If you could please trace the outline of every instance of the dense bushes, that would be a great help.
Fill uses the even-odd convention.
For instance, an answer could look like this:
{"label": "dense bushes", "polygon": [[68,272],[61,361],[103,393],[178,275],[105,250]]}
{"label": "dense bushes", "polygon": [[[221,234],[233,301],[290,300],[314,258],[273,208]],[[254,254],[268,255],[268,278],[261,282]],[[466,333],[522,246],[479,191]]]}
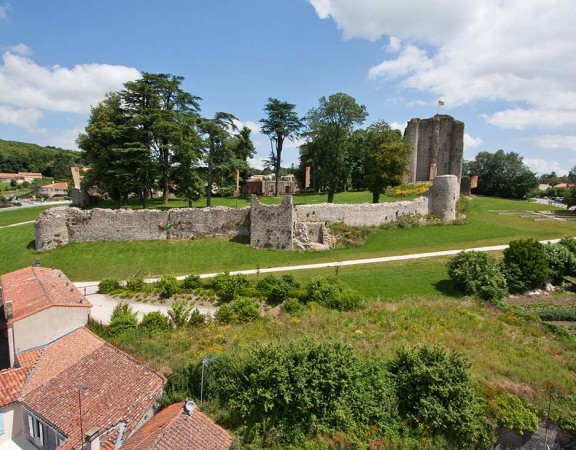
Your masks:
{"label": "dense bushes", "polygon": [[523,292],[544,287],[548,277],[548,267],[544,245],[534,239],[519,240],[511,241],[508,248],[504,250],[503,269],[511,292]]}
{"label": "dense bushes", "polygon": [[98,286],[98,293],[103,294],[109,294],[121,288],[120,283],[118,280],[111,278],[105,278],[100,281],[100,282]]}
{"label": "dense bushes", "polygon": [[238,297],[226,304],[222,304],[215,315],[215,319],[220,323],[226,324],[235,323],[244,323],[254,321],[260,317],[260,313],[258,304],[254,299],[242,297]]}
{"label": "dense bushes", "polygon": [[486,448],[490,445],[492,426],[483,420],[484,412],[469,371],[469,363],[457,353],[448,351],[441,347],[430,348],[425,346],[414,350],[404,349],[400,350],[395,359],[390,362],[389,368],[395,378],[398,401],[398,411],[401,417],[414,427],[423,427],[432,433],[441,435],[454,444],[458,444],[459,448],[475,447]]}
{"label": "dense bushes", "polygon": [[315,302],[324,306],[341,311],[357,310],[362,306],[363,300],[359,293],[351,289],[343,282],[339,279],[334,277],[313,277],[306,286],[306,290],[307,294],[306,299],[307,302]]}
{"label": "dense bushes", "polygon": [[535,432],[538,428],[538,418],[532,406],[527,404],[514,394],[503,392],[499,392],[489,399],[488,406],[489,410],[499,425],[505,428],[518,431],[522,434],[525,432]]}
{"label": "dense bushes", "polygon": [[226,427],[233,428],[245,448],[301,448],[304,442],[322,442],[326,444],[308,448],[381,448],[382,442],[389,442],[391,448],[488,448],[492,442],[493,424],[486,420],[484,407],[478,398],[468,369],[469,365],[463,358],[442,348],[403,350],[390,362],[370,357],[361,357],[348,346],[338,342],[324,343],[301,338],[286,345],[276,344],[260,345],[244,352],[205,358],[182,367],[174,368],[166,386],[166,403],[187,396],[198,397],[201,388],[205,399],[222,412],[221,419]]}
{"label": "dense bushes", "polygon": [[126,303],[120,302],[115,306],[111,315],[109,329],[110,336],[118,336],[128,330],[137,328],[138,320],[130,305]]}
{"label": "dense bushes", "polygon": [[452,259],[449,264],[449,275],[455,285],[466,295],[476,296],[492,303],[498,303],[507,294],[507,286],[506,281],[501,271],[500,263],[494,258],[484,252],[469,251],[460,253]]}
{"label": "dense bushes", "polygon": [[548,278],[551,283],[557,285],[561,284],[565,275],[572,275],[576,273],[576,256],[570,251],[568,246],[550,243],[544,246],[546,259],[549,271]]}

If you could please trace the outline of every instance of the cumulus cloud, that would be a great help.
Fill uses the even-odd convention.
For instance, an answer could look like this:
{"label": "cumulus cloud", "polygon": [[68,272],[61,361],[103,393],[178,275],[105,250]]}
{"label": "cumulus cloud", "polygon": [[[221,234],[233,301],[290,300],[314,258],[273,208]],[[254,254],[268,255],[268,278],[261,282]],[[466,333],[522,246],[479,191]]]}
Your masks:
{"label": "cumulus cloud", "polygon": [[406,126],[407,126],[406,123],[396,122],[391,122],[389,124],[391,128],[396,129],[404,133]]}
{"label": "cumulus cloud", "polygon": [[38,120],[43,116],[42,112],[36,109],[20,109],[11,107],[7,105],[0,105],[0,123],[7,125],[13,125],[30,130],[34,129]]}
{"label": "cumulus cloud", "polygon": [[568,149],[576,151],[576,135],[553,135],[550,134],[546,135],[536,136],[536,142],[539,147],[546,149]]}
{"label": "cumulus cloud", "polygon": [[575,127],[576,120],[576,60],[572,43],[576,40],[576,10],[572,0],[550,0],[544,4],[539,0],[479,0],[472,2],[457,0],[406,0],[402,2],[391,0],[309,0],[320,18],[334,20],[347,39],[355,37],[375,40],[387,35],[389,41],[383,61],[369,70],[371,79],[395,79],[405,88],[419,90],[446,100],[452,107],[485,100],[499,102],[509,103],[508,108],[484,117],[493,125],[504,128],[522,129],[534,126],[561,128]]}
{"label": "cumulus cloud", "polygon": [[483,144],[483,140],[481,138],[472,136],[465,132],[464,137],[464,148],[467,149],[471,149],[476,148],[482,145]]}
{"label": "cumulus cloud", "polygon": [[245,126],[249,128],[253,134],[260,134],[261,132],[260,126],[257,122],[251,121],[245,121],[235,120],[233,121],[237,128],[240,130]]}
{"label": "cumulus cloud", "polygon": [[22,43],[13,46],[11,46],[6,49],[13,53],[24,56],[31,56],[32,54],[32,49],[26,45]]}
{"label": "cumulus cloud", "polygon": [[140,72],[133,68],[121,66],[102,64],[89,64],[77,65],[71,68],[58,66],[46,67],[38,65],[31,59],[21,54],[27,47],[20,43],[20,54],[10,51],[3,53],[3,62],[0,66],[0,104],[9,105],[19,108],[31,108],[46,111],[54,111],[84,114],[90,112],[90,106],[95,105],[102,100],[107,92],[121,89],[123,84],[127,81],[136,79],[140,77]]}
{"label": "cumulus cloud", "polygon": [[567,175],[568,171],[566,168],[562,167],[560,163],[556,161],[552,161],[540,159],[531,159],[527,158],[522,161],[529,167],[529,169],[538,174],[541,174],[554,172],[558,175],[562,176]]}
{"label": "cumulus cloud", "polygon": [[10,4],[8,3],[2,3],[4,4],[0,4],[0,20],[6,19],[8,17],[8,13],[12,8]]}

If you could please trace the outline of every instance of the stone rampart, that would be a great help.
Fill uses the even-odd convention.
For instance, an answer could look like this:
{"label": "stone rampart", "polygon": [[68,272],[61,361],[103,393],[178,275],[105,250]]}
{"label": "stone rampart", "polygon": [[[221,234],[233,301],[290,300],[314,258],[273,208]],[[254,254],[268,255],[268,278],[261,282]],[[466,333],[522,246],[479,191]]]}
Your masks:
{"label": "stone rampart", "polygon": [[249,216],[250,208],[235,209],[222,207],[208,208],[172,209],[168,211],[151,210],[103,209],[82,210],[77,208],[60,207],[49,209],[41,214],[36,222],[36,250],[48,250],[74,242],[117,241],[174,239],[189,239],[201,236],[228,235],[250,235]]}
{"label": "stone rampart", "polygon": [[208,208],[182,208],[165,211],[154,210],[106,209],[84,210],[66,207],[52,208],[41,213],[36,223],[36,247],[37,251],[48,250],[74,242],[117,241],[175,239],[191,239],[196,237],[221,235],[234,236],[249,236],[251,246],[259,248],[269,248],[286,250],[325,247],[330,245],[330,237],[325,226],[317,226],[312,224],[343,223],[353,226],[377,226],[397,220],[404,216],[423,216],[432,214],[447,222],[456,220],[456,204],[459,194],[459,185],[456,175],[437,176],[432,187],[424,196],[411,201],[371,204],[325,204],[293,206],[291,197],[287,195],[281,205],[269,206],[261,204],[257,198],[253,197],[251,206],[240,209],[222,207]]}

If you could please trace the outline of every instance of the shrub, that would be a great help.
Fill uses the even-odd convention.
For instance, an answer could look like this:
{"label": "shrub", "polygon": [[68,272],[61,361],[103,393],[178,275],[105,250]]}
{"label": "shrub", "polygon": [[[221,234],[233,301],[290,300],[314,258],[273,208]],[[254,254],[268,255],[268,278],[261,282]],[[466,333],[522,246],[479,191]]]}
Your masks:
{"label": "shrub", "polygon": [[570,252],[576,256],[576,239],[572,237],[568,236],[564,236],[559,242],[560,245],[562,245],[567,248]]}
{"label": "shrub", "polygon": [[504,252],[504,256],[503,269],[509,288],[511,292],[524,292],[543,287],[548,278],[548,267],[544,245],[533,239],[519,240],[511,241],[508,248]]}
{"label": "shrub", "polygon": [[201,281],[199,276],[195,275],[188,275],[182,282],[181,288],[185,290],[193,290],[198,288],[201,287]]}
{"label": "shrub", "polygon": [[[248,355],[228,365],[227,370],[221,370],[214,384],[221,403],[226,405],[232,419],[246,426],[245,444],[256,433],[274,430],[269,442],[254,442],[254,448],[268,447],[287,448],[289,443],[299,443],[302,438],[312,432],[323,434],[350,433],[356,436],[356,443],[381,424],[391,425],[395,423],[395,394],[392,380],[384,364],[374,359],[360,359],[350,347],[340,343],[317,343],[310,340],[298,340],[287,346],[275,345],[258,346],[249,351]],[[368,445],[355,445],[335,448],[368,448]]]}
{"label": "shrub", "polygon": [[254,321],[260,317],[260,313],[258,305],[254,299],[239,297],[229,302],[231,303],[221,305],[215,316],[216,321],[223,324],[238,323],[244,323]]}
{"label": "shrub", "polygon": [[220,299],[224,301],[230,301],[240,295],[243,289],[249,286],[249,280],[243,275],[231,275],[227,273],[223,273],[215,276],[212,280],[211,285],[214,290]]}
{"label": "shrub", "polygon": [[536,313],[541,320],[546,321],[563,321],[576,322],[576,308],[556,308],[552,309],[541,310]]}
{"label": "shrub", "polygon": [[172,329],[172,327],[167,317],[158,311],[153,311],[144,315],[141,322],[139,326],[145,333],[158,334],[163,333]]}
{"label": "shrub", "polygon": [[315,277],[310,280],[306,287],[308,302],[315,302],[327,307],[341,311],[356,310],[361,307],[363,300],[359,294],[348,287],[345,283],[338,279],[333,277]]}
{"label": "shrub", "polygon": [[548,275],[548,279],[552,284],[557,285],[561,284],[565,275],[573,275],[576,271],[576,256],[570,251],[568,247],[560,244],[549,243],[544,246],[549,271]]}
{"label": "shrub", "polygon": [[164,274],[161,278],[156,284],[157,288],[161,291],[162,295],[169,298],[176,294],[178,291],[179,285],[178,287],[178,282],[173,274]]}
{"label": "shrub", "polygon": [[145,290],[145,284],[143,278],[140,276],[135,276],[135,277],[128,279],[126,283],[126,289],[133,292],[141,292]]}
{"label": "shrub", "polygon": [[120,283],[119,281],[113,278],[105,278],[100,281],[100,282],[98,286],[98,293],[101,294],[109,294],[120,289],[121,288]]}
{"label": "shrub", "polygon": [[488,448],[491,431],[483,418],[483,411],[469,370],[470,364],[458,353],[449,351],[444,348],[424,346],[416,349],[401,349],[389,365],[390,372],[395,376],[399,416],[412,426],[427,429],[434,435],[441,435],[453,443],[458,443],[458,448],[467,448],[475,444],[480,448]]}
{"label": "shrub", "polygon": [[193,327],[197,327],[202,326],[206,324],[206,316],[203,314],[197,309],[193,309],[189,316],[188,323],[189,326]]}
{"label": "shrub", "polygon": [[167,312],[169,318],[174,327],[179,328],[183,326],[188,322],[192,307],[188,302],[181,300],[177,300],[172,303],[170,308]]}
{"label": "shrub", "polygon": [[483,252],[470,251],[460,253],[451,259],[449,265],[449,274],[453,284],[466,295],[476,296],[481,299],[496,304],[506,295],[507,291],[506,281],[501,271],[500,263],[494,258]]}
{"label": "shrub", "polygon": [[522,434],[525,432],[535,432],[538,428],[538,419],[532,406],[527,404],[518,397],[510,393],[499,393],[489,400],[488,407],[494,417],[499,425],[505,428],[518,431]]}
{"label": "shrub", "polygon": [[285,312],[289,314],[297,314],[303,310],[304,309],[304,305],[297,300],[299,299],[293,298],[289,298],[285,300],[281,306],[281,309]]}
{"label": "shrub", "polygon": [[110,320],[109,332],[113,336],[118,336],[128,330],[137,328],[138,322],[137,315],[133,311],[131,307],[128,303],[120,302],[114,307]]}

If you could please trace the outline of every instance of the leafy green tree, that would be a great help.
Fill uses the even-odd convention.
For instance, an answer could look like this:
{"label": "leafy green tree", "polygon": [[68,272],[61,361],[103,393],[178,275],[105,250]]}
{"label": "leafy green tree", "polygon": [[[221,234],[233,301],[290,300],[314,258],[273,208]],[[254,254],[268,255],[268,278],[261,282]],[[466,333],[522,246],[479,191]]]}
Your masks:
{"label": "leafy green tree", "polygon": [[420,427],[435,435],[441,435],[453,444],[458,444],[458,448],[488,448],[490,431],[482,419],[484,412],[479,402],[469,369],[470,365],[460,354],[448,351],[444,348],[423,346],[412,350],[404,348],[399,351],[394,359],[390,362],[389,369],[395,377],[399,416],[414,427]]}
{"label": "leafy green tree", "polygon": [[84,133],[79,134],[76,142],[83,151],[85,158],[89,161],[90,169],[82,182],[83,188],[89,188],[96,185],[102,190],[108,193],[115,202],[117,207],[120,207],[122,199],[127,197],[129,193],[138,191],[137,183],[134,173],[134,168],[137,164],[138,153],[128,150],[125,143],[135,140],[134,132],[122,108],[122,99],[119,93],[109,93],[105,99],[96,106],[92,108],[90,117]]}
{"label": "leafy green tree", "polygon": [[214,181],[214,175],[215,163],[227,160],[221,156],[228,150],[225,142],[231,138],[231,131],[235,131],[237,128],[233,121],[238,119],[232,114],[224,112],[217,112],[211,120],[206,118],[198,119],[197,124],[201,133],[205,138],[205,160],[207,167],[206,207],[211,207],[212,192]]}
{"label": "leafy green tree", "polygon": [[278,190],[283,146],[285,139],[293,140],[304,125],[294,110],[296,105],[273,98],[269,98],[267,103],[264,108],[267,117],[260,120],[262,133],[268,135],[270,139],[272,148],[270,161],[273,168],[276,180],[275,187],[275,196],[279,195]]}
{"label": "leafy green tree", "polygon": [[506,281],[502,272],[500,263],[494,258],[484,252],[470,251],[466,251],[460,253],[451,259],[449,265],[449,275],[454,284],[466,295],[472,295],[493,303],[499,303],[508,291]]}
{"label": "leafy green tree", "polygon": [[104,101],[92,109],[91,116],[85,131],[77,140],[79,147],[84,150],[92,168],[91,175],[96,184],[108,191],[119,205],[121,196],[126,196],[128,192],[136,191],[141,195],[143,207],[147,208],[151,190],[158,178],[163,192],[163,203],[168,204],[169,188],[173,181],[171,171],[178,153],[198,153],[200,141],[195,130],[199,99],[181,89],[182,77],[165,74],[143,73],[141,79],[125,83],[122,92],[109,94]]}
{"label": "leafy green tree", "polygon": [[353,97],[343,93],[337,93],[325,98],[320,98],[318,107],[310,110],[306,118],[308,129],[306,133],[308,141],[313,141],[316,152],[316,164],[321,167],[328,192],[328,202],[332,203],[339,186],[346,181],[349,168],[347,164],[348,155],[352,148],[351,143],[351,135],[354,127],[363,123],[368,114],[364,105],[358,105]]}
{"label": "leafy green tree", "polygon": [[356,151],[361,154],[365,178],[365,184],[373,196],[372,203],[378,203],[380,194],[384,193],[386,187],[400,185],[408,164],[411,150],[410,145],[404,140],[401,131],[392,128],[385,122],[381,120],[371,125],[365,130],[358,130],[354,135],[354,141],[356,145]]}
{"label": "leafy green tree", "polygon": [[509,287],[511,292],[525,292],[534,289],[538,289],[543,287],[548,278],[548,265],[544,245],[534,239],[523,239],[511,241],[508,248],[504,250],[503,270]]}
{"label": "leafy green tree", "polygon": [[527,166],[523,163],[523,158],[517,153],[512,152],[506,153],[502,150],[498,150],[496,153],[490,153],[485,151],[477,154],[474,161],[469,162],[467,165],[468,175],[477,175],[479,179],[476,193],[491,196],[520,199],[525,197],[530,190],[538,185],[538,180],[535,174],[529,170]]}

